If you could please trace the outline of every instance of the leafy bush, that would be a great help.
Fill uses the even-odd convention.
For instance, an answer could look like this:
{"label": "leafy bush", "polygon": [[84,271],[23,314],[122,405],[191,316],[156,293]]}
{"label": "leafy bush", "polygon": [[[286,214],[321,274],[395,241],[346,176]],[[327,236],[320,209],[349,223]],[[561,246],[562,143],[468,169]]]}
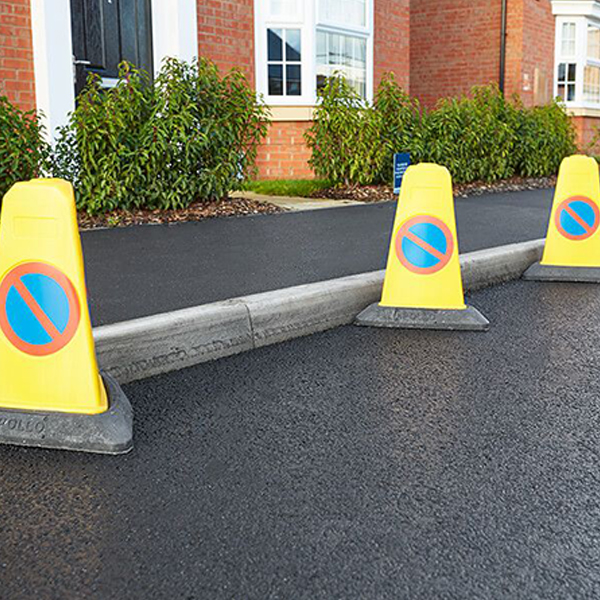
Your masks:
{"label": "leafy bush", "polygon": [[33,111],[24,112],[13,105],[3,95],[0,99],[0,205],[3,197],[13,184],[19,181],[26,180],[39,176],[48,166],[49,147],[44,138],[44,128],[40,121],[40,117]]}
{"label": "leafy bush", "polygon": [[321,105],[316,109],[315,121],[306,134],[307,143],[312,150],[311,164],[317,175],[331,180],[335,184],[392,182],[392,156],[394,152],[409,151],[413,162],[433,162],[446,166],[456,182],[491,181],[508,178],[514,175],[544,176],[556,173],[562,158],[576,152],[573,128],[563,106],[555,102],[545,107],[526,108],[516,99],[508,102],[495,86],[475,87],[469,97],[443,99],[429,112],[425,111],[399,87],[391,75],[382,80],[372,105],[362,102],[340,76],[330,79],[322,94]]}
{"label": "leafy bush", "polygon": [[155,110],[155,93],[146,74],[124,64],[121,68],[118,85],[108,90],[99,87],[99,76],[91,75],[87,85],[78,98],[77,107],[71,115],[69,124],[60,132],[56,149],[57,175],[64,177],[74,184],[78,205],[92,213],[112,210],[116,208],[138,208],[147,205],[147,191],[146,184],[149,178],[144,168],[148,155],[155,150],[146,146],[147,129]]}
{"label": "leafy bush", "polygon": [[336,183],[355,184],[369,184],[379,177],[383,157],[386,153],[386,148],[379,143],[381,128],[379,115],[368,106],[364,104],[354,89],[350,87],[344,78],[335,76],[329,79],[320,93],[321,100],[314,113],[314,122],[305,135],[307,146],[313,150],[309,164],[318,176]]}
{"label": "leafy bush", "polygon": [[423,124],[422,143],[415,153],[416,159],[445,165],[450,171],[455,182],[469,182],[479,180],[492,181],[513,176],[515,172],[513,154],[518,143],[517,125],[519,121],[519,111],[515,105],[507,102],[495,86],[473,88],[472,97],[466,97],[441,100],[435,109],[426,116]]}
{"label": "leafy bush", "polygon": [[518,142],[515,154],[515,168],[520,175],[527,176],[548,176],[556,174],[563,158],[576,152],[575,131],[571,120],[566,113],[562,104],[554,101],[549,105],[522,110],[519,125],[517,132]]}
{"label": "leafy bush", "polygon": [[373,110],[377,116],[378,124],[378,138],[376,143],[381,144],[384,150],[379,156],[378,179],[385,182],[391,182],[393,175],[393,153],[414,150],[419,144],[419,135],[421,131],[421,111],[419,103],[416,99],[412,99],[397,83],[393,73],[387,73],[382,79],[375,96]]}
{"label": "leafy bush", "polygon": [[221,77],[215,65],[204,58],[191,64],[169,58],[152,85],[147,75],[125,63],[121,65],[118,84],[109,90],[100,88],[98,78],[91,77],[67,126],[61,131],[56,150],[56,173],[74,181],[79,207],[91,213],[105,212],[118,208],[174,209],[184,207],[196,200],[218,199],[239,186],[242,178],[252,173],[257,147],[267,131],[267,109],[258,101],[241,73],[233,71]]}

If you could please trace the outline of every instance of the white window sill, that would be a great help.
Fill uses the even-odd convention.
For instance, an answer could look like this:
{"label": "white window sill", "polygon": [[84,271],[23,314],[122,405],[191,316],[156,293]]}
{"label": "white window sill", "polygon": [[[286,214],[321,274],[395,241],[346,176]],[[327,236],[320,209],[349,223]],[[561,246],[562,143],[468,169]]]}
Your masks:
{"label": "white window sill", "polygon": [[314,106],[301,105],[295,106],[276,106],[270,105],[269,108],[271,115],[271,120],[275,122],[284,122],[311,121],[313,120]]}
{"label": "white window sill", "polygon": [[567,105],[566,109],[569,116],[576,117],[589,117],[600,118],[600,105],[595,108],[587,106],[587,107]]}

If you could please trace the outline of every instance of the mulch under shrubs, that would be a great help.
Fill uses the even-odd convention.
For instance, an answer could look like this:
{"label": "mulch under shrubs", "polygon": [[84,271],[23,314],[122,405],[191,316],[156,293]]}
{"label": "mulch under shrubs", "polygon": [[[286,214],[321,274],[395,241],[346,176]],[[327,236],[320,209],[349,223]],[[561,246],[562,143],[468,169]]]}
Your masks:
{"label": "mulch under shrubs", "polygon": [[[460,197],[478,196],[487,193],[511,192],[550,188],[556,185],[556,176],[551,177],[531,178],[516,177],[491,183],[480,182],[457,184],[453,185],[454,197]],[[324,198],[336,200],[350,200],[367,203],[396,200],[397,196],[391,187],[386,185],[351,186],[339,186],[317,191],[311,195],[315,198]]]}
{"label": "mulch under shrubs", "polygon": [[171,224],[194,221],[199,221],[216,217],[224,217],[243,216],[259,214],[273,214],[283,212],[280,208],[273,205],[243,198],[229,198],[219,201],[207,202],[195,202],[185,209],[163,210],[117,210],[101,215],[91,215],[81,210],[78,215],[80,229],[88,229],[112,227],[123,227],[144,224]]}

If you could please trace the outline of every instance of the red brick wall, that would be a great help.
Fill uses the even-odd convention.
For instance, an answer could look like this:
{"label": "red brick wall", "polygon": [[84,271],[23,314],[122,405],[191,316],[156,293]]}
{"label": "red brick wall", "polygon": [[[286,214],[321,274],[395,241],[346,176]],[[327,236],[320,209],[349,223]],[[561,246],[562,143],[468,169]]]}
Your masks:
{"label": "red brick wall", "polygon": [[[472,86],[499,82],[501,22],[501,0],[411,0],[411,69],[410,73],[411,93],[419,97],[426,106],[433,106],[438,98],[467,93]],[[507,95],[519,93],[527,105],[545,103],[551,99],[554,52],[554,22],[550,0],[508,0],[507,21],[505,89]]]}
{"label": "red brick wall", "polygon": [[35,93],[30,4],[28,0],[0,0],[0,95],[6,95],[9,99],[23,109],[27,110],[35,108]]}
{"label": "red brick wall", "polygon": [[315,177],[307,162],[312,154],[304,142],[303,134],[311,126],[310,122],[304,121],[302,122],[272,122],[265,142],[259,149],[257,160],[257,164],[260,179],[305,179]]}
{"label": "red brick wall", "polygon": [[507,54],[506,75],[506,92],[508,96],[518,92],[526,105],[543,104],[551,100],[553,75],[555,19],[552,14],[550,0],[508,0]]}
{"label": "red brick wall", "polygon": [[253,0],[198,0],[197,5],[198,35],[199,54],[211,59],[223,70],[228,70],[234,67],[240,68],[246,75],[249,81],[254,84],[254,8]]}
{"label": "red brick wall", "polygon": [[467,92],[475,85],[498,81],[499,70],[501,5],[500,0],[411,0],[410,25],[411,29],[410,52],[411,61],[410,76],[410,92],[430,108],[441,97],[460,95]]}
{"label": "red brick wall", "polygon": [[397,82],[407,91],[409,91],[410,81],[410,11],[409,0],[374,0],[374,90],[376,90],[383,74],[390,71],[395,73]]}
{"label": "red brick wall", "polygon": [[598,154],[600,153],[600,144],[597,140],[593,147],[589,147],[593,141],[598,139],[598,132],[600,128],[600,118],[590,117],[572,117],[573,124],[574,124],[577,136],[577,143],[580,151]]}

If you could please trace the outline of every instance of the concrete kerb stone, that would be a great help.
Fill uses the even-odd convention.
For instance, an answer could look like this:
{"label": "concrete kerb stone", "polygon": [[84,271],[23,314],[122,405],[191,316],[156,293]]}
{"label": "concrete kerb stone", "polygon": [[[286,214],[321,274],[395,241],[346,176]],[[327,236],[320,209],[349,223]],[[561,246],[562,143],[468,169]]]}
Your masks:
{"label": "concrete kerb stone", "polygon": [[[96,328],[94,334],[100,368],[123,383],[191,366],[197,364],[352,323],[358,314],[368,305],[379,300],[385,271],[376,271],[336,279],[267,292]],[[465,290],[472,291],[520,277],[529,266],[541,258],[544,240],[536,240],[464,254],[460,258]]]}
{"label": "concrete kerb stone", "polygon": [[252,349],[254,345],[248,310],[243,302],[231,300],[176,311],[95,328],[94,336],[100,369],[123,383],[179,369]]}

